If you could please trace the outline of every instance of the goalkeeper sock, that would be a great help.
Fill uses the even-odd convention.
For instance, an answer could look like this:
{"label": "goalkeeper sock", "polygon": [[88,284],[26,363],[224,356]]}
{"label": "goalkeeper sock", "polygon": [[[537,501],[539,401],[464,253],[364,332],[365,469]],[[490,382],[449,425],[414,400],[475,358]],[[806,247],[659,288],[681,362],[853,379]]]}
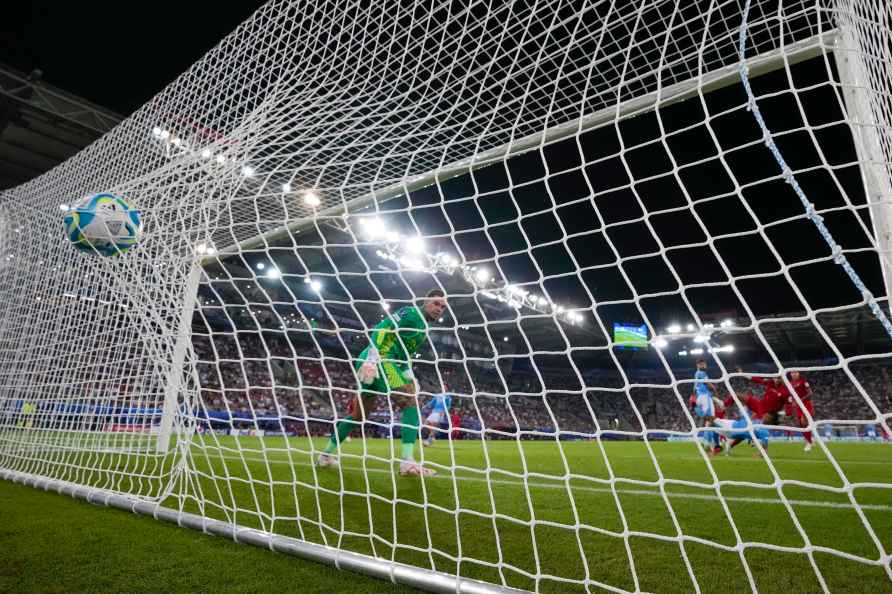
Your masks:
{"label": "goalkeeper sock", "polygon": [[337,423],[331,434],[329,442],[324,450],[325,454],[331,454],[337,449],[338,443],[342,443],[349,435],[358,424],[353,419],[353,417],[348,415],[341,421]]}
{"label": "goalkeeper sock", "polygon": [[401,455],[402,460],[414,460],[414,446],[418,436],[419,428],[419,415],[417,406],[411,406],[404,409],[402,413],[401,420],[402,425],[401,432],[401,440],[402,442]]}

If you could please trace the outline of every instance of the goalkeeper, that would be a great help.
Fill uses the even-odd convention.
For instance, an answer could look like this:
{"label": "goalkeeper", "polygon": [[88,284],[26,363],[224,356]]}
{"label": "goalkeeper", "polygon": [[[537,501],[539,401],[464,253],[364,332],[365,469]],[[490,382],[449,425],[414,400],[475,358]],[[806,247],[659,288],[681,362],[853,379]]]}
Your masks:
{"label": "goalkeeper", "polygon": [[419,431],[419,414],[416,396],[417,386],[411,368],[410,360],[427,339],[427,323],[441,318],[446,306],[445,296],[442,290],[434,289],[428,293],[421,307],[407,306],[400,309],[390,318],[386,319],[375,326],[372,332],[372,344],[363,350],[356,364],[356,373],[360,386],[360,391],[349,415],[335,425],[329,442],[317,462],[319,466],[333,466],[337,464],[334,454],[338,447],[365,419],[366,412],[372,407],[375,396],[382,394],[391,398],[393,403],[402,409],[401,424],[401,440],[402,444],[400,474],[417,476],[436,474],[431,470],[422,467],[414,461],[414,447]]}

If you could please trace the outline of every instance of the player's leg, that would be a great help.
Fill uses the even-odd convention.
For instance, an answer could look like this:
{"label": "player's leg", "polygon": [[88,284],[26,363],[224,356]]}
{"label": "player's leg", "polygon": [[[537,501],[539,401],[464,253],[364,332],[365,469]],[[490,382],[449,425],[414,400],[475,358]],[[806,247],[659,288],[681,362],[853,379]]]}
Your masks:
{"label": "player's leg", "polygon": [[395,386],[391,391],[389,396],[394,404],[402,409],[400,423],[401,427],[400,474],[414,476],[430,476],[436,474],[435,471],[423,467],[415,461],[414,450],[420,429],[420,420],[416,384],[410,368],[406,365],[385,363],[382,367],[390,385]]}
{"label": "player's leg", "polygon": [[356,428],[360,427],[365,420],[367,413],[373,406],[376,393],[386,393],[388,388],[384,377],[380,376],[369,385],[363,385],[352,405],[348,415],[335,424],[330,435],[330,439],[323,452],[316,461],[319,466],[333,466],[338,464],[334,455],[338,448]]}
{"label": "player's leg", "polygon": [[437,417],[437,413],[431,412],[426,419],[424,424],[421,429],[421,438],[422,444],[427,447],[433,444],[433,427]]}
{"label": "player's leg", "polygon": [[427,418],[424,426],[422,429],[422,443],[427,447],[431,447],[436,439],[436,431],[442,421],[442,415],[439,413],[431,413]]}
{"label": "player's leg", "polygon": [[[695,413],[702,418],[704,428],[712,427],[714,420],[714,407],[711,394],[709,395],[698,395]],[[714,455],[721,452],[720,439],[719,433],[714,430],[705,430],[702,434],[708,445],[711,454]]]}
{"label": "player's leg", "polygon": [[[808,427],[808,421],[802,409],[797,406],[797,420],[800,427],[804,428]],[[813,435],[811,431],[804,431],[803,436],[806,442],[804,450],[807,452],[811,450],[813,446]],[[804,400],[803,404],[811,417],[813,418],[814,410],[811,400]]]}

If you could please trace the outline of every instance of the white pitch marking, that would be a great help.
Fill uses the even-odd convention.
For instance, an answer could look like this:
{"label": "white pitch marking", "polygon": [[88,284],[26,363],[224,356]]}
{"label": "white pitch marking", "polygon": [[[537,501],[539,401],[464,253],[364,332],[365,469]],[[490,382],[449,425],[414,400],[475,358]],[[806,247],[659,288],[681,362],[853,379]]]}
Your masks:
{"label": "white pitch marking", "polygon": [[[776,499],[734,496],[724,496],[720,498],[714,495],[672,492],[667,491],[666,495],[670,498],[715,501],[723,500],[736,502],[773,505],[783,505],[783,501]],[[455,480],[461,481],[499,484],[513,486],[522,486],[527,485],[532,488],[553,489],[566,490],[566,486],[562,484],[514,481],[499,479],[489,479],[465,476],[455,476]],[[662,497],[662,492],[642,489],[573,486],[571,490],[607,494],[615,492],[621,494]],[[796,506],[838,509],[855,509],[854,504],[811,500],[786,499],[790,504]],[[298,462],[291,463],[285,460],[230,456],[223,456],[227,460],[261,462],[308,467],[313,464]],[[346,472],[371,473],[391,475],[391,471],[380,469],[364,469],[360,467],[342,465],[341,469]],[[881,511],[892,511],[892,505],[874,504],[858,504],[862,510]],[[452,479],[453,475],[439,474],[426,479]],[[338,471],[330,469],[320,469],[320,472],[333,474]],[[210,456],[212,458],[221,456]]]}

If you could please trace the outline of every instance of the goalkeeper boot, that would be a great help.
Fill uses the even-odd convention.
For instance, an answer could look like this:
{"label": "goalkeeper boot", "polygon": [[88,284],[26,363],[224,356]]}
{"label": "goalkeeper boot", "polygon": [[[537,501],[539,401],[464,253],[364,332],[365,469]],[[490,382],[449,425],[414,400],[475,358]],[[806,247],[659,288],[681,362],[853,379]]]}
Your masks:
{"label": "goalkeeper boot", "polygon": [[317,467],[331,467],[335,468],[339,465],[336,457],[330,454],[323,453],[318,456],[316,463]]}
{"label": "goalkeeper boot", "polygon": [[400,476],[434,476],[438,473],[434,470],[429,468],[425,468],[420,464],[414,461],[407,461],[403,460],[400,465]]}

